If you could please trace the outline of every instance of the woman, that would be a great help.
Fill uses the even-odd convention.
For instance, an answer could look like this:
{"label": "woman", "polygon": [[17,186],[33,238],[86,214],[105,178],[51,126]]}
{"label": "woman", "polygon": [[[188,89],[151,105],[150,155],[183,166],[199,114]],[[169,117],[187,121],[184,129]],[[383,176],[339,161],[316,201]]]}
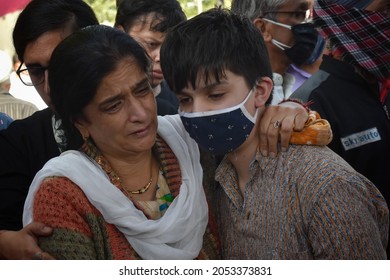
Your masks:
{"label": "woman", "polygon": [[70,36],[54,51],[49,69],[49,83],[52,101],[63,122],[66,131],[77,128],[85,141],[81,151],[69,151],[48,162],[34,179],[25,205],[24,224],[30,223],[32,219],[43,222],[54,228],[53,236],[39,240],[41,248],[58,259],[169,259],[218,258],[217,238],[210,225],[206,231],[208,220],[207,202],[202,187],[202,173],[197,146],[185,133],[176,128],[181,119],[173,117],[157,120],[155,99],[150,85],[149,60],[143,49],[127,34],[109,27],[96,26],[87,28]]}

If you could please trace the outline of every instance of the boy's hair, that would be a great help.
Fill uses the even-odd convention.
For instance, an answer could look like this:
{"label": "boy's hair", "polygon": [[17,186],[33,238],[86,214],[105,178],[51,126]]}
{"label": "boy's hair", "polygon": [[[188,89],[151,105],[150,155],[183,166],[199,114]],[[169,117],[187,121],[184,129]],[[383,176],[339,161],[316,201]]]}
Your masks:
{"label": "boy's hair", "polygon": [[225,71],[228,70],[238,75],[243,76],[248,86],[253,87],[259,77],[268,77],[272,79],[272,73],[267,50],[262,35],[247,18],[233,13],[227,10],[216,8],[205,12],[193,18],[174,27],[167,35],[161,49],[161,65],[164,76],[170,87],[174,92],[179,93],[190,83],[194,88],[199,74],[202,76],[206,84],[214,77],[219,82],[225,75]]}
{"label": "boy's hair", "polygon": [[115,22],[115,27],[122,26],[126,33],[128,32],[134,24],[148,14],[153,13],[153,21],[150,30],[165,33],[171,28],[181,22],[186,21],[186,16],[177,0],[124,0],[117,2],[118,6]]}
{"label": "boy's hair", "polygon": [[26,46],[30,43],[34,41],[43,34],[49,31],[60,30],[68,30],[72,32],[87,26],[100,24],[95,14],[89,5],[81,0],[35,0],[30,2],[20,14],[16,22],[13,33],[13,41],[16,52],[21,62],[24,62],[24,54]]}

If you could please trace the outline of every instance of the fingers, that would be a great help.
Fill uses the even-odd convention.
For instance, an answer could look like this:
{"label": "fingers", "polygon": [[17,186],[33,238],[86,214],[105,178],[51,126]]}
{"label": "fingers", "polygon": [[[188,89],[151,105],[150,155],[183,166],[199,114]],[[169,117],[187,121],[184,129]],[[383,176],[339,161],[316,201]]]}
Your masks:
{"label": "fingers", "polygon": [[277,145],[278,137],[278,132],[276,128],[270,129],[270,128],[272,121],[272,117],[276,114],[276,110],[277,110],[276,106],[268,106],[260,119],[259,128],[260,151],[264,156],[268,156],[269,152],[270,152],[269,145],[273,146],[272,151],[275,152],[275,146]]}
{"label": "fingers", "polygon": [[265,156],[275,157],[278,152],[278,144],[280,140],[280,148],[282,151],[286,151],[290,142],[290,139],[293,131],[302,131],[308,118],[307,110],[302,106],[293,102],[286,102],[278,106],[268,106],[264,112],[260,120],[259,127],[260,152]]}
{"label": "fingers", "polygon": [[280,128],[279,134],[280,136],[280,143],[281,151],[284,152],[286,151],[289,145],[291,137],[294,127],[294,120],[291,118],[284,118]]}
{"label": "fingers", "polygon": [[293,127],[294,131],[302,131],[304,129],[306,121],[308,120],[308,113],[306,112],[304,113],[298,113],[295,117]]}
{"label": "fingers", "polygon": [[39,222],[33,222],[25,227],[23,230],[27,232],[29,234],[33,236],[39,237],[40,236],[47,236],[51,234],[52,232],[52,228],[48,227],[44,224]]}
{"label": "fingers", "polygon": [[54,258],[49,254],[45,252],[41,251],[38,251],[34,253],[31,259],[36,260],[54,260]]}
{"label": "fingers", "polygon": [[269,125],[267,135],[267,142],[268,146],[263,149],[271,157],[276,157],[276,155],[278,151],[278,146],[279,132],[281,125],[282,121],[272,121]]}
{"label": "fingers", "polygon": [[39,252],[34,253],[32,259],[35,260],[43,260],[43,252],[41,251],[37,251]]}

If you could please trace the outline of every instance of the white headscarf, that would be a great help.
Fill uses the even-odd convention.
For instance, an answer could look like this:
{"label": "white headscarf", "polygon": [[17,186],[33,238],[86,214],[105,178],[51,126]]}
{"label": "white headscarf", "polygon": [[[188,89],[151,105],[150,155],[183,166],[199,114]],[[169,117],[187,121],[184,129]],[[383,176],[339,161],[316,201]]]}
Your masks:
{"label": "white headscarf", "polygon": [[163,118],[159,117],[159,124],[158,133],[172,149],[178,159],[182,175],[182,183],[179,194],[169,207],[163,217],[157,220],[148,220],[119,189],[111,183],[106,173],[93,161],[85,155],[77,151],[67,151],[60,156],[52,159],[37,173],[30,188],[25,204],[23,218],[24,226],[32,221],[34,195],[42,180],[49,176],[63,176],[68,178],[81,188],[91,203],[100,211],[107,222],[115,225],[125,236],[136,252],[144,259],[192,259],[197,257],[202,247],[203,236],[208,222],[208,208],[202,184],[202,169],[199,162],[199,151],[196,144],[185,131],[178,116],[167,116]]}

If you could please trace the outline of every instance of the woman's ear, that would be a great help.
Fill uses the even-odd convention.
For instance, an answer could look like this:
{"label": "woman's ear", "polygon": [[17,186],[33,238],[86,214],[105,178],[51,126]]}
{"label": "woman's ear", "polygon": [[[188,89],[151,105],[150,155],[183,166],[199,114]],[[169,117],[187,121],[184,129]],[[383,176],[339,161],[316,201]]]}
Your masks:
{"label": "woman's ear", "polygon": [[256,108],[262,107],[265,106],[265,105],[269,98],[272,93],[273,87],[273,83],[271,78],[267,77],[260,77],[256,82],[254,87],[255,93],[255,104]]}
{"label": "woman's ear", "polygon": [[76,121],[75,121],[74,125],[79,131],[81,135],[84,140],[88,139],[90,136],[89,130],[88,130],[87,126],[87,122],[85,120],[79,119]]}
{"label": "woman's ear", "polygon": [[270,31],[270,24],[267,23],[267,22],[260,18],[257,18],[253,20],[253,22],[254,26],[260,31],[263,37],[265,42],[269,42],[273,39],[272,38]]}

